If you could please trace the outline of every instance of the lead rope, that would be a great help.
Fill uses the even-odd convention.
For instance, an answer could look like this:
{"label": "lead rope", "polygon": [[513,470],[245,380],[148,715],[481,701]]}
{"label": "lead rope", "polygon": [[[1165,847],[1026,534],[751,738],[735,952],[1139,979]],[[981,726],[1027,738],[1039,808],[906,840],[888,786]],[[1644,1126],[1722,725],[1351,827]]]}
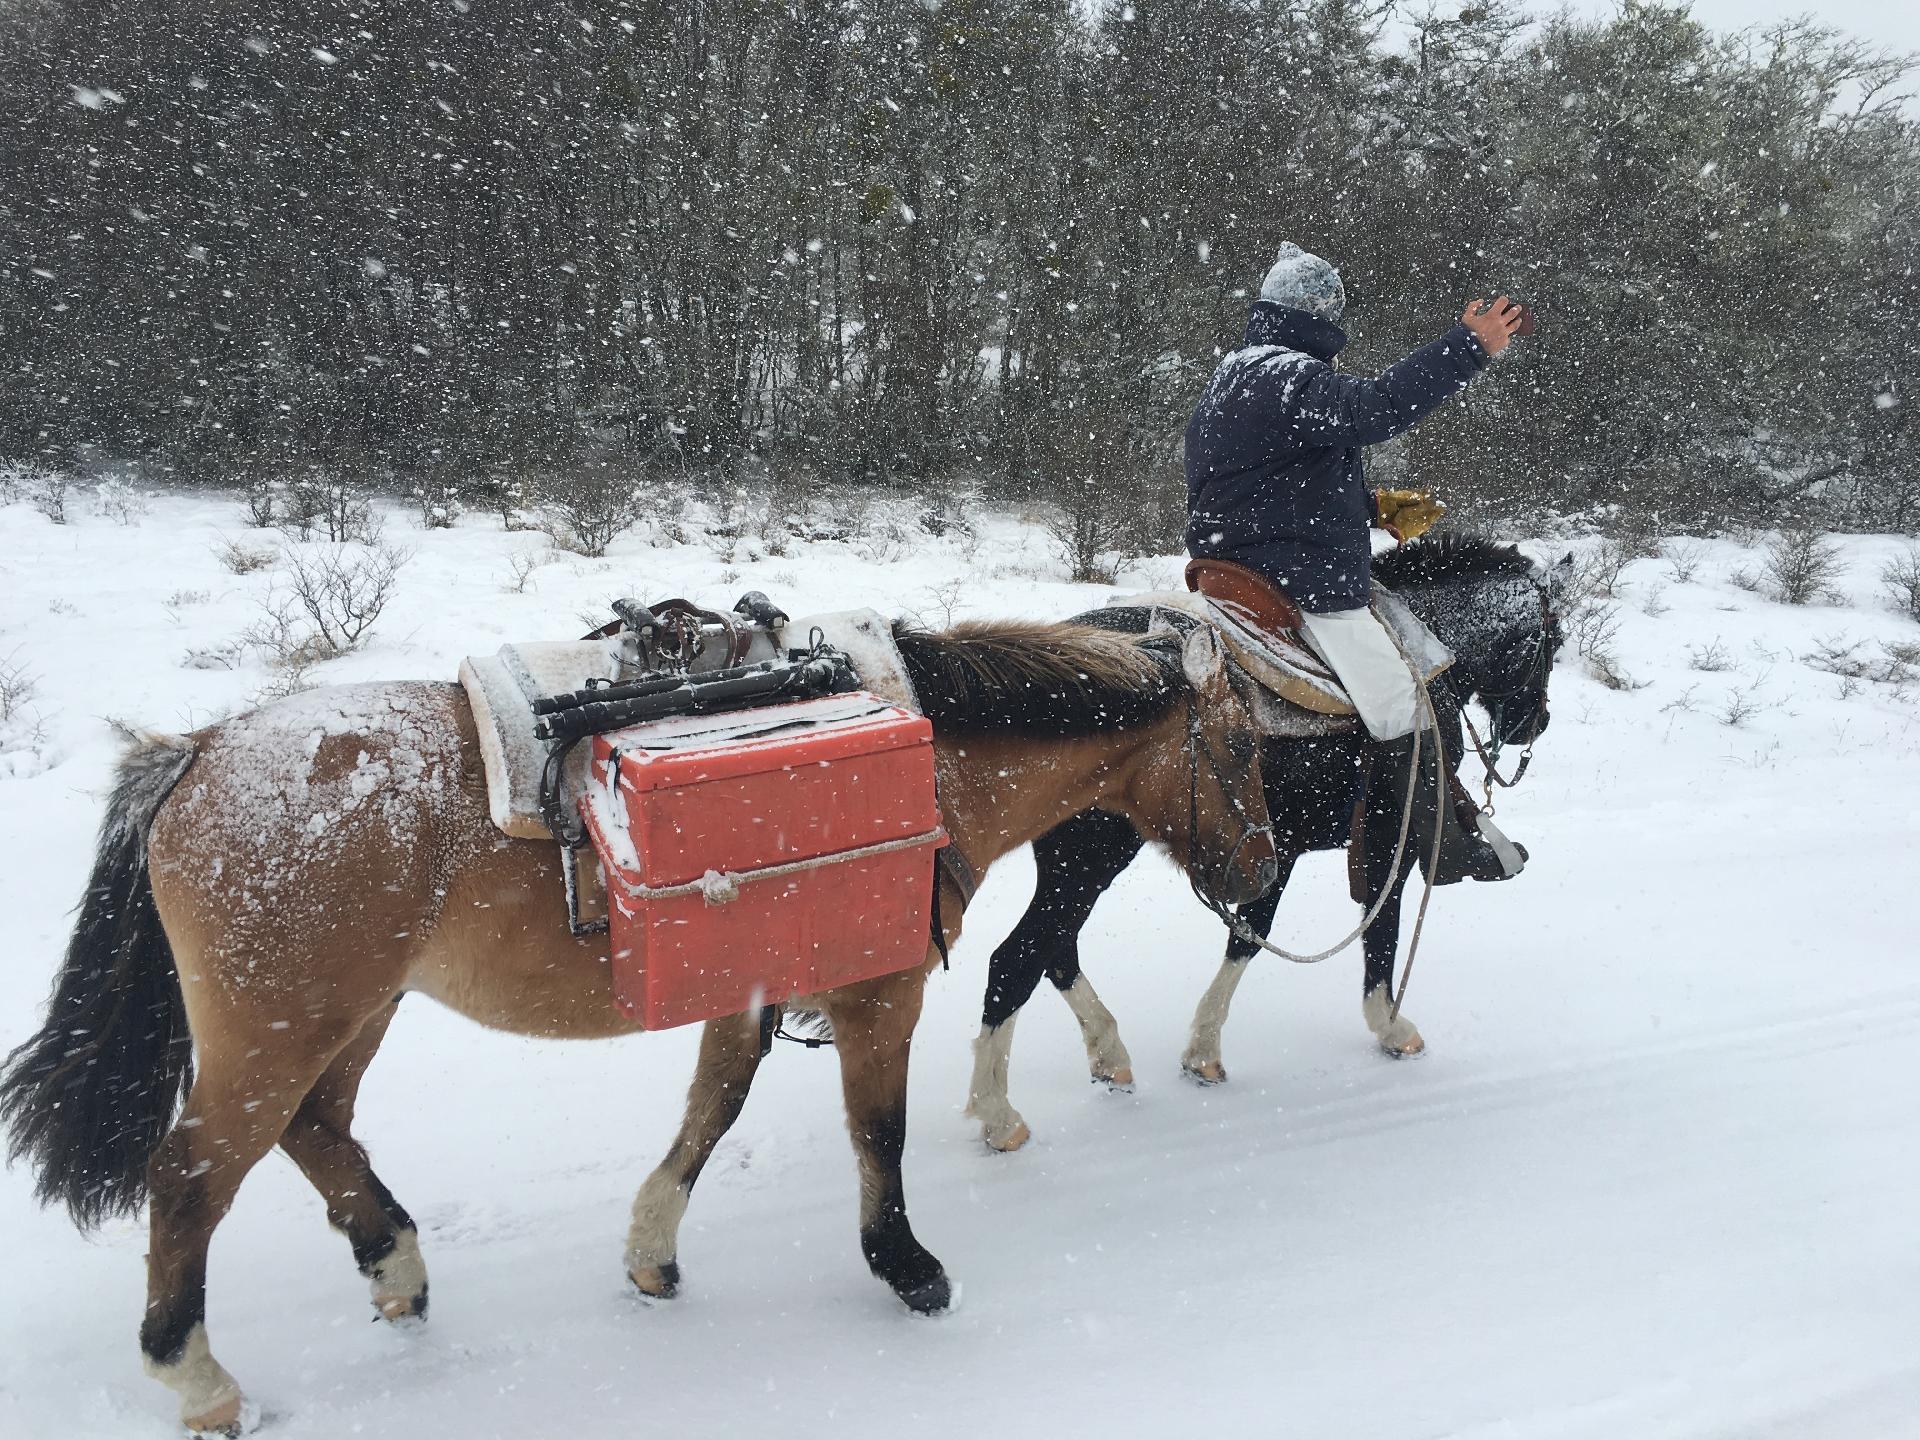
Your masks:
{"label": "lead rope", "polygon": [[[1392,627],[1383,625],[1413,679],[1424,726],[1416,726],[1409,763],[1412,770],[1389,874],[1397,876],[1406,853],[1414,804],[1414,786],[1428,733],[1439,745],[1439,722],[1426,683]],[[1223,920],[1233,934],[1267,952],[1297,964],[1317,964],[1345,950],[1368,932],[1383,910],[1394,888],[1391,884],[1382,891],[1356,928],[1334,945],[1312,954],[1296,954],[1261,936],[1224,905],[1203,894],[1202,901]],[[1435,825],[1422,894],[1399,985],[1390,1008],[1389,1023],[1397,1019],[1417,953],[1432,892],[1444,830],[1439,806],[1450,803],[1444,764],[1436,766]]]}

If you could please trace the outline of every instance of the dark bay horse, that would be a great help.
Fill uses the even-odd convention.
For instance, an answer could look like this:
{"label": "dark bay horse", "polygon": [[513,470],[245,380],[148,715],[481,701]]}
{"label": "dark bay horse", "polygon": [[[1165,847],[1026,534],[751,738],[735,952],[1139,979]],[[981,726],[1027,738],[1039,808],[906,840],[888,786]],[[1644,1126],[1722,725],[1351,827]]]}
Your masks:
{"label": "dark bay horse", "polygon": [[[394,682],[314,690],[183,737],[146,737],[123,759],[102,827],[95,864],[43,1029],[9,1057],[0,1084],[13,1157],[33,1161],[42,1199],[62,1201],[82,1227],[150,1203],[149,1294],[140,1341],[148,1371],[177,1394],[184,1423],[198,1434],[237,1435],[255,1414],[212,1351],[204,1322],[207,1245],[247,1172],[277,1144],[312,1181],[389,1321],[425,1315],[428,1280],[412,1219],[375,1174],[351,1127],[358,1088],[403,995],[424,994],[487,1026],[534,1036],[598,1039],[636,1028],[613,1006],[604,938],[569,935],[555,845],[506,839],[492,826],[473,716],[457,685]],[[1123,815],[1166,847],[1221,902],[1243,902],[1271,884],[1277,864],[1261,801],[1260,745],[1212,636],[1129,635],[1079,625],[979,624],[936,635],[902,633],[899,645],[931,721],[945,827],[975,873],[1070,816],[1095,807]],[[920,1011],[925,967],[804,998],[829,1018],[836,1036],[848,1123],[860,1165],[862,1246],[872,1268],[912,1308],[935,1312],[950,1303],[946,1274],[909,1228],[901,1179],[909,1039]],[[757,1064],[759,1013],[710,1023],[682,1134],[661,1168],[678,1205],[743,1097],[752,1066],[734,1052],[750,1030]],[[629,1273],[658,1290],[673,1240],[642,1220],[678,1211],[652,1182],[637,1206]],[[948,885],[940,911],[951,944],[965,900]]]}
{"label": "dark bay horse", "polygon": [[[1499,743],[1525,744],[1547,729],[1547,681],[1562,637],[1554,598],[1570,570],[1571,556],[1549,570],[1514,549],[1476,536],[1444,535],[1419,539],[1375,558],[1374,575],[1406,602],[1457,656],[1431,689],[1451,763],[1463,753],[1459,706],[1475,698],[1487,708]],[[1094,810],[1035,840],[1036,888],[1028,909],[992,957],[968,1106],[991,1148],[1017,1150],[1031,1133],[1007,1095],[1014,1021],[1044,975],[1061,991],[1081,1026],[1093,1080],[1124,1088],[1133,1082],[1131,1060],[1112,1015],[1081,970],[1077,938],[1099,897],[1138,854],[1143,841],[1124,817]],[[1347,848],[1372,743],[1363,733],[1265,741],[1266,800],[1280,852],[1279,884],[1239,911],[1243,922],[1266,936],[1293,866],[1304,852]],[[1397,872],[1392,865],[1401,814],[1396,804],[1364,813],[1364,904],[1387,895],[1377,919],[1364,937],[1363,1017],[1381,1047],[1395,1055],[1417,1053],[1425,1042],[1406,1015],[1390,1016],[1391,986],[1398,952],[1401,891],[1418,858],[1409,847]],[[1203,1084],[1225,1081],[1220,1039],[1232,995],[1257,948],[1233,935],[1223,965],[1197,1007],[1182,1069]],[[1122,608],[1077,618],[1138,630],[1146,625],[1148,611]]]}

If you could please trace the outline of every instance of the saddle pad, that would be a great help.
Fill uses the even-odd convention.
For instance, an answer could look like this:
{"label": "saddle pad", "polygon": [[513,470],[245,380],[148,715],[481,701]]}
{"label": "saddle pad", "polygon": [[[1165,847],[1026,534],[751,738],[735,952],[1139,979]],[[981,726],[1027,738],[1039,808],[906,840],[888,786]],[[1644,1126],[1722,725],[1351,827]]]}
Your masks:
{"label": "saddle pad", "polygon": [[[540,783],[548,752],[546,742],[534,737],[533,699],[586,688],[588,680],[619,681],[635,678],[624,665],[618,636],[594,640],[508,644],[491,656],[467,657],[458,674],[473,710],[487,779],[490,818],[510,838],[552,840],[540,808]],[[778,657],[790,648],[808,648],[815,633],[849,655],[864,690],[917,712],[917,699],[893,638],[890,624],[874,610],[858,609],[791,620],[777,638],[757,631],[745,663]],[[585,784],[590,746],[575,746],[562,779],[562,804],[570,815]],[[710,739],[730,724],[753,728],[752,711],[684,718]],[[692,666],[694,674],[723,667],[725,654],[715,645]]]}
{"label": "saddle pad", "polygon": [[[1109,606],[1149,606],[1181,611],[1216,627],[1234,664],[1250,679],[1259,695],[1281,703],[1276,706],[1253,704],[1255,716],[1265,734],[1289,736],[1340,728],[1356,714],[1350,700],[1333,671],[1305,645],[1256,627],[1239,607],[1220,603],[1198,593],[1182,591],[1115,597]],[[1452,654],[1396,595],[1376,585],[1372,596],[1375,613],[1391,629],[1428,682],[1452,663]],[[1320,727],[1302,727],[1296,714],[1286,713],[1289,706],[1324,718],[1331,723]]]}
{"label": "saddle pad", "polygon": [[[490,818],[508,836],[518,839],[552,839],[550,831],[542,818],[538,791],[547,753],[546,743],[534,737],[531,704],[535,698],[586,688],[589,680],[611,681],[622,677],[619,642],[612,637],[596,640],[507,644],[492,656],[472,656],[463,661],[458,676],[472,706],[487,780]],[[585,775],[586,750],[578,747],[568,766],[562,792],[577,794]]]}

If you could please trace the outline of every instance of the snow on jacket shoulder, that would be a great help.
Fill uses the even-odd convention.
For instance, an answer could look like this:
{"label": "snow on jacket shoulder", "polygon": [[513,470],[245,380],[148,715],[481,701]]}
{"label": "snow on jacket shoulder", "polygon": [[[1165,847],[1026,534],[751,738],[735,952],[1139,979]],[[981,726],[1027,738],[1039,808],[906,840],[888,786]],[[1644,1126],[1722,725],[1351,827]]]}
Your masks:
{"label": "snow on jacket shoulder", "polygon": [[1305,313],[1258,301],[1249,316],[1244,346],[1224,358],[1208,385],[1186,431],[1190,553],[1233,559],[1275,578],[1308,612],[1321,613],[1366,605],[1369,588],[1371,507],[1360,448],[1401,434],[1459,390],[1487,363],[1487,356],[1463,324],[1421,347],[1372,380],[1341,374],[1330,363],[1347,342],[1340,327]]}

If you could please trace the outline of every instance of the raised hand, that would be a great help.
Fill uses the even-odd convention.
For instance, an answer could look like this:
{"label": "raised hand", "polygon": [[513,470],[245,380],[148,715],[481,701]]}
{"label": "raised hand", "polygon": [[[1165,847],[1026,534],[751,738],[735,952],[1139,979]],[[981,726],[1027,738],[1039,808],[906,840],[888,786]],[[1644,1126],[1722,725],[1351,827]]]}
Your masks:
{"label": "raised hand", "polygon": [[1497,356],[1507,347],[1515,333],[1520,331],[1525,314],[1523,307],[1502,295],[1490,301],[1478,300],[1470,302],[1461,320],[1470,329],[1489,356]]}

